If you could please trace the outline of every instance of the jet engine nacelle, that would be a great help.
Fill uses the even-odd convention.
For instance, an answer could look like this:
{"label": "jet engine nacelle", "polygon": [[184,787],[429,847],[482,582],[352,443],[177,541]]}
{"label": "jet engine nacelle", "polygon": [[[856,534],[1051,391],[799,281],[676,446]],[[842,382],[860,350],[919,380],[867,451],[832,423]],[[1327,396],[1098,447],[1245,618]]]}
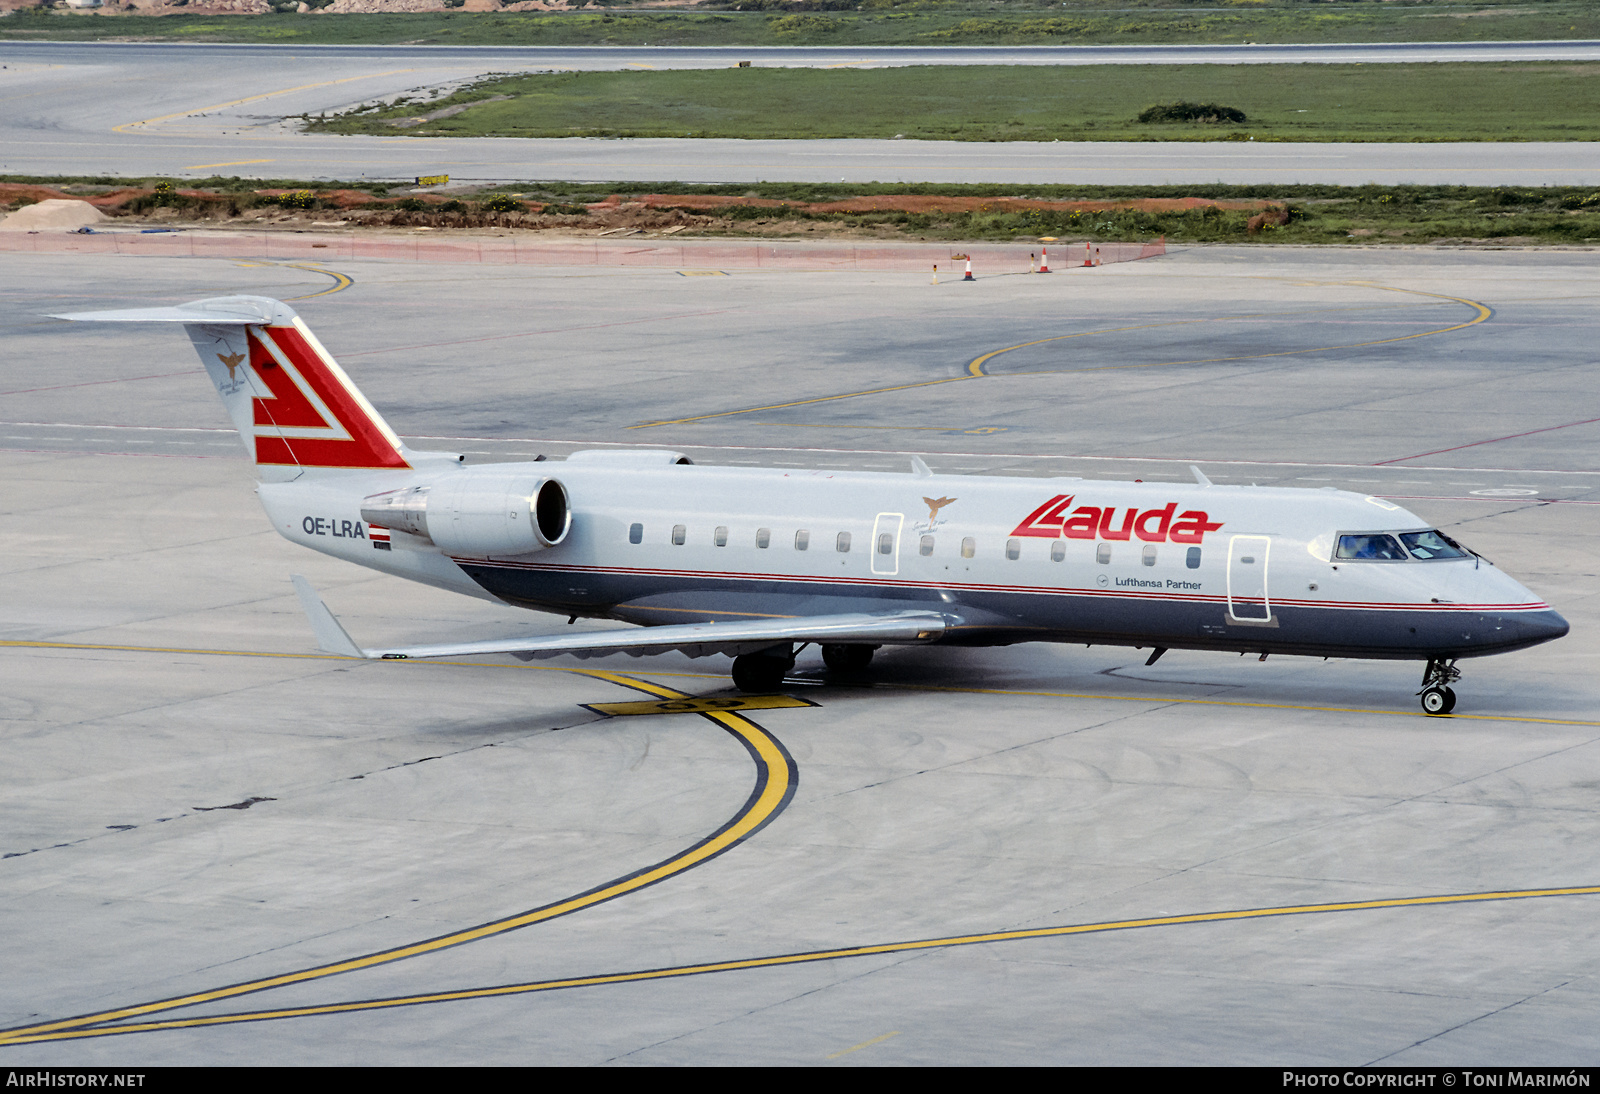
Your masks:
{"label": "jet engine nacelle", "polygon": [[487,468],[464,469],[429,483],[372,495],[362,500],[361,517],[367,523],[411,534],[434,544],[451,555],[482,556],[524,554],[560,544],[566,537],[572,522],[570,500],[560,481],[529,472],[526,468]]}

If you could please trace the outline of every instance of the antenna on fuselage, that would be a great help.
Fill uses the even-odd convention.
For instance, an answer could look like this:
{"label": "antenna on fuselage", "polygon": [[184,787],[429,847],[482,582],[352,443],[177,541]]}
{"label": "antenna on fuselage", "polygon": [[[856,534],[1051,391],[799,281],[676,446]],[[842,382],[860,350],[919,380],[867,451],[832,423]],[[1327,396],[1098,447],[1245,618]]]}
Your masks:
{"label": "antenna on fuselage", "polygon": [[917,477],[932,477],[933,474],[931,470],[919,456],[913,454],[909,456],[912,467],[912,473]]}
{"label": "antenna on fuselage", "polygon": [[1198,485],[1205,487],[1209,487],[1213,485],[1212,481],[1196,466],[1191,465],[1190,469]]}

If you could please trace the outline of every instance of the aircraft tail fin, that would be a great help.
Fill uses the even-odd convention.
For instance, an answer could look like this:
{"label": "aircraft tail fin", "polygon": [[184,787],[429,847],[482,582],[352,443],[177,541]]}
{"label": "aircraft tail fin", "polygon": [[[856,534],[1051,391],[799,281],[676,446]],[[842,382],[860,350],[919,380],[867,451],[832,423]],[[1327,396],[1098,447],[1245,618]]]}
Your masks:
{"label": "aircraft tail fin", "polygon": [[97,322],[182,323],[263,478],[270,480],[292,479],[312,469],[403,469],[411,466],[405,446],[296,313],[284,303],[265,297],[238,296],[207,299],[173,307],[61,314],[52,318]]}

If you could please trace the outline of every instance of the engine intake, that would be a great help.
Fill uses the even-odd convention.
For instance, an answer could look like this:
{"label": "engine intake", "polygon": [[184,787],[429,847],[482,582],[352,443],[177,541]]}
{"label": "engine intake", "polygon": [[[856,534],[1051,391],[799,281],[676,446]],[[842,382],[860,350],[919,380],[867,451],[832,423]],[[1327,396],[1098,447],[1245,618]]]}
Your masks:
{"label": "engine intake", "polygon": [[451,475],[443,480],[367,496],[361,506],[361,518],[370,524],[414,535],[452,554],[478,556],[525,554],[558,545],[569,533],[572,520],[570,501],[564,487],[556,478],[537,478],[522,470],[482,468]]}

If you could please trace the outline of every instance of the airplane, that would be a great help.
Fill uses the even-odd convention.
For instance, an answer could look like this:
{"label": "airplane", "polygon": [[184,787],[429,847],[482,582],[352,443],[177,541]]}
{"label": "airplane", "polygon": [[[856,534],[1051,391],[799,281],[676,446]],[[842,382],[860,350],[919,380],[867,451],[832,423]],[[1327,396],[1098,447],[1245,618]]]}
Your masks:
{"label": "airplane", "polygon": [[56,315],[74,321],[182,324],[257,468],[259,498],[276,531],[297,544],[383,572],[487,600],[557,614],[641,625],[589,632],[390,648],[359,647],[303,577],[292,578],[322,651],[353,657],[391,659],[509,654],[522,659],[662,654],[731,655],[733,684],[746,693],[778,690],[806,644],[817,644],[830,674],[859,676],[881,646],[990,646],[1035,641],[1152,648],[1147,666],[1171,649],[1424,661],[1421,708],[1447,715],[1456,704],[1457,660],[1525,648],[1566,635],[1569,624],[1547,604],[1475,552],[1389,500],[1339,490],[1218,485],[1193,467],[1194,483],[936,475],[914,454],[905,473],[705,466],[667,449],[584,450],[556,460],[466,466],[463,455],[412,449],[403,443],[290,306],[265,297],[229,296],[169,307]]}

